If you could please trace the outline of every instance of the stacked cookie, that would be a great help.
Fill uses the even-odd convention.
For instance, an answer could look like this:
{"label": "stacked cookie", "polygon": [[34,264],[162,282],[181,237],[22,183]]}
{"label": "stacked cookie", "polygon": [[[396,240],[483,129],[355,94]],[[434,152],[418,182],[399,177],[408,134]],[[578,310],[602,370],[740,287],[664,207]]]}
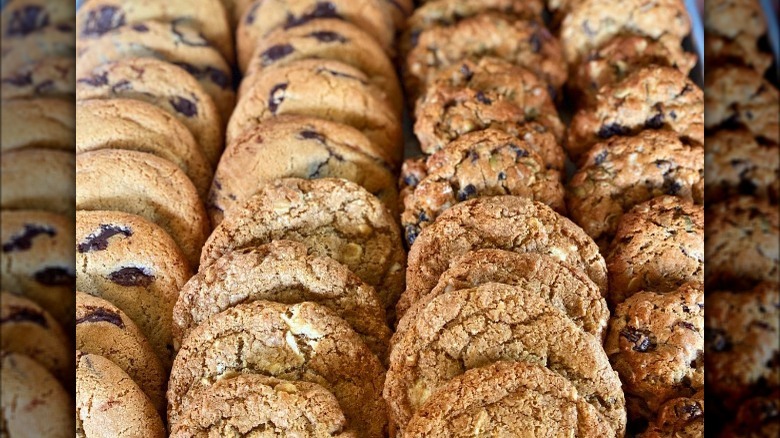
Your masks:
{"label": "stacked cookie", "polygon": [[73,97],[74,90],[73,3],[41,0],[13,0],[3,3],[0,18],[2,46],[0,145],[1,180],[0,213],[2,250],[0,254],[0,383],[2,389],[2,434],[12,436],[31,436],[64,437],[73,431],[72,338],[68,334],[73,325],[73,304],[75,268],[72,254],[73,230],[73,139],[75,135]]}
{"label": "stacked cookie", "polygon": [[76,234],[71,250],[76,252],[76,336],[77,436],[165,436],[166,385],[174,354],[172,314],[179,292],[197,268],[202,247],[212,227],[204,207],[214,170],[223,150],[224,127],[236,101],[231,72],[235,57],[232,30],[225,7],[220,1],[163,1],[89,0],[76,13],[77,68],[76,73]]}
{"label": "stacked cookie", "polygon": [[780,397],[777,391],[780,381],[778,307],[780,303],[780,258],[778,246],[780,223],[777,206],[780,183],[780,150],[778,146],[779,127],[777,78],[766,72],[772,62],[772,55],[762,51],[760,41],[768,30],[759,2],[749,0],[709,1],[705,9],[705,22],[708,69],[705,81],[705,125],[707,129],[705,147],[707,214],[705,250],[708,263],[705,280],[707,289],[706,339],[707,387],[709,402],[719,414],[706,427],[724,431],[723,436],[772,436],[777,433],[780,422],[776,413]]}
{"label": "stacked cookie", "polygon": [[405,258],[396,217],[397,205],[396,172],[403,153],[401,118],[403,99],[390,57],[394,55],[394,35],[411,7],[411,1],[360,0],[303,1],[267,0],[250,3],[233,2],[234,13],[239,14],[236,42],[239,68],[244,73],[235,110],[227,124],[226,149],[218,164],[206,205],[215,228],[202,249],[199,272],[183,286],[173,310],[174,347],[178,350],[168,385],[168,420],[172,436],[247,434],[260,429],[274,435],[351,436],[385,436],[389,425],[382,393],[390,334],[388,319],[402,290]]}

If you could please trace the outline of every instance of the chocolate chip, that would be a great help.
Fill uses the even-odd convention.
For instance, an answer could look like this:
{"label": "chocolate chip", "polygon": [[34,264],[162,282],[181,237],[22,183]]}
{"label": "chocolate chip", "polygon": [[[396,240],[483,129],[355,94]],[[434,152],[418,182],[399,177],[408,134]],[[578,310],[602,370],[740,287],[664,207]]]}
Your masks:
{"label": "chocolate chip", "polygon": [[184,62],[175,62],[174,64],[184,69],[192,76],[198,79],[206,78],[223,89],[227,89],[231,84],[231,79],[229,74],[224,71],[214,67],[210,66],[205,67],[205,69],[201,69],[191,64]]}
{"label": "chocolate chip", "polygon": [[288,14],[286,23],[284,27],[286,29],[302,25],[314,19],[321,18],[340,18],[335,7],[331,2],[325,1],[316,2],[314,9],[310,12],[305,13],[298,17]]}
{"label": "chocolate chip", "polygon": [[675,412],[679,418],[689,421],[702,417],[704,413],[699,403],[692,401],[691,402],[680,405],[675,406]]}
{"label": "chocolate chip", "polygon": [[196,115],[198,110],[196,103],[190,100],[180,96],[176,96],[168,100],[176,111],[182,114],[187,117],[192,117]]}
{"label": "chocolate chip", "polygon": [[117,313],[108,309],[100,307],[91,307],[89,313],[83,317],[76,319],[76,325],[87,322],[95,323],[100,322],[106,322],[121,328],[125,326],[120,315]]}
{"label": "chocolate chip", "polygon": [[125,267],[111,273],[108,276],[109,280],[121,286],[128,287],[138,286],[139,287],[148,287],[155,279],[154,275],[146,273],[143,268],[131,267]]}
{"label": "chocolate chip", "polygon": [[317,31],[307,34],[308,37],[314,38],[321,42],[330,43],[336,42],[340,43],[344,43],[349,42],[347,38],[335,32],[329,31]]}
{"label": "chocolate chip", "polygon": [[674,179],[670,178],[665,178],[663,184],[662,189],[665,194],[675,196],[679,194],[683,187],[683,185],[678,181]]}
{"label": "chocolate chip", "polygon": [[691,323],[684,321],[679,321],[677,324],[677,325],[692,331],[696,331],[696,330],[695,326]]}
{"label": "chocolate chip", "polygon": [[417,218],[419,223],[426,222],[430,222],[431,220],[429,216],[427,215],[425,211],[421,211],[418,215]]}
{"label": "chocolate chip", "polygon": [[611,124],[602,126],[598,132],[598,136],[603,139],[607,139],[616,136],[621,136],[630,134],[630,129],[626,127],[613,123]]}
{"label": "chocolate chip", "polygon": [[472,78],[474,74],[467,64],[463,63],[460,68],[460,72],[463,76],[466,81],[470,81]]}
{"label": "chocolate chip", "polygon": [[529,156],[529,152],[526,150],[513,143],[509,143],[511,144],[508,144],[509,148],[516,154],[517,158],[524,158]]}
{"label": "chocolate chip", "polygon": [[77,83],[84,83],[91,86],[96,87],[104,86],[108,84],[108,72],[103,72],[103,73],[90,76],[83,78],[78,79]]}
{"label": "chocolate chip", "polygon": [[146,25],[142,23],[140,23],[132,26],[132,29],[136,31],[137,32],[145,33],[149,31],[149,27]]}
{"label": "chocolate chip", "polygon": [[263,3],[264,2],[257,1],[252,4],[246,14],[245,20],[246,24],[252,24],[255,22],[258,9]]}
{"label": "chocolate chip", "polygon": [[283,58],[294,52],[293,46],[289,44],[279,44],[271,47],[262,53],[261,56],[262,64],[266,66]]}
{"label": "chocolate chip", "polygon": [[758,187],[753,181],[747,178],[741,178],[738,186],[738,190],[740,194],[747,195],[754,195],[756,192]]}
{"label": "chocolate chip", "polygon": [[479,154],[475,151],[472,150],[467,153],[467,156],[473,164],[474,163],[479,159]]}
{"label": "chocolate chip", "polygon": [[52,80],[45,80],[40,83],[34,87],[34,93],[38,94],[42,94],[47,92],[52,89],[53,89],[54,85],[54,81]]}
{"label": "chocolate chip", "polygon": [[686,84],[679,94],[678,96],[680,96],[684,95],[693,90],[693,88],[691,85],[691,84],[686,83]]}
{"label": "chocolate chip", "polygon": [[645,121],[645,128],[650,129],[659,129],[663,127],[665,119],[664,113],[658,113],[651,118]]}
{"label": "chocolate chip", "polygon": [[676,120],[677,119],[677,115],[675,111],[673,110],[671,111],[670,111],[669,115],[672,120]]}
{"label": "chocolate chip", "polygon": [[33,81],[32,74],[33,73],[29,72],[25,74],[20,74],[6,78],[2,78],[2,82],[18,87],[22,87],[32,85]]}
{"label": "chocolate chip", "polygon": [[707,350],[717,352],[721,352],[730,351],[732,348],[732,344],[728,334],[724,330],[707,328],[705,331],[705,342],[708,347]]}
{"label": "chocolate chip", "polygon": [[485,96],[483,92],[479,90],[476,94],[476,99],[481,103],[488,105],[492,104],[492,100]]}
{"label": "chocolate chip", "polygon": [[499,181],[503,181],[506,180],[506,173],[504,171],[500,171],[497,177]]}
{"label": "chocolate chip", "polygon": [[604,163],[604,162],[608,156],[608,150],[604,150],[594,157],[594,162],[596,165],[600,165]]}
{"label": "chocolate chip", "polygon": [[627,326],[620,332],[620,336],[626,339],[633,344],[632,350],[639,352],[645,352],[654,350],[656,348],[656,344],[651,338],[649,330],[641,329],[631,326]]}
{"label": "chocolate chip", "polygon": [[56,234],[56,232],[52,227],[36,224],[25,224],[22,233],[12,236],[10,240],[2,244],[2,253],[28,250],[31,248],[33,239],[40,235],[46,235],[53,238]]}
{"label": "chocolate chip", "polygon": [[420,227],[413,225],[407,225],[404,230],[405,234],[406,242],[409,248],[411,248],[414,242],[419,235],[421,231]]}
{"label": "chocolate chip", "polygon": [[7,36],[25,36],[41,29],[49,25],[49,16],[40,6],[27,6],[13,11],[10,21],[8,30],[6,33]]}
{"label": "chocolate chip", "polygon": [[55,27],[59,32],[68,33],[72,33],[74,29],[75,28],[71,25],[67,23],[60,23],[55,26]]}
{"label": "chocolate chip", "polygon": [[274,86],[271,90],[269,94],[269,101],[268,105],[271,112],[275,114],[278,109],[279,105],[284,101],[285,96],[285,92],[288,86],[288,83],[282,83]]}
{"label": "chocolate chip", "polygon": [[87,236],[84,241],[79,243],[77,246],[77,250],[79,253],[83,253],[95,251],[102,251],[107,249],[109,239],[112,237],[120,234],[126,237],[132,236],[133,232],[130,228],[107,224],[101,224],[99,230]]}
{"label": "chocolate chip", "polygon": [[412,174],[408,174],[410,175],[404,175],[403,180],[405,185],[406,185],[410,187],[416,187],[419,183],[420,182],[416,175]]}
{"label": "chocolate chip", "polygon": [[87,36],[99,36],[125,25],[126,21],[124,12],[115,6],[102,6],[94,10],[90,11],[87,16],[85,25],[81,35]]}
{"label": "chocolate chip", "polygon": [[456,195],[458,200],[462,202],[467,200],[477,194],[477,190],[475,186],[470,183],[459,190]]}
{"label": "chocolate chip", "polygon": [[58,267],[50,267],[39,271],[34,274],[34,279],[39,283],[46,286],[65,286],[74,285],[75,279],[75,274],[70,269]]}
{"label": "chocolate chip", "polygon": [[111,92],[115,94],[117,94],[121,92],[126,90],[130,90],[133,88],[132,84],[129,80],[125,80],[123,79],[111,86]]}
{"label": "chocolate chip", "polygon": [[23,307],[9,306],[9,314],[0,320],[0,325],[9,322],[29,322],[47,328],[48,324],[45,317],[42,312],[37,311],[33,309]]}
{"label": "chocolate chip", "polygon": [[325,136],[318,132],[311,130],[302,130],[299,134],[301,139],[310,140],[315,140],[321,143],[325,143]]}

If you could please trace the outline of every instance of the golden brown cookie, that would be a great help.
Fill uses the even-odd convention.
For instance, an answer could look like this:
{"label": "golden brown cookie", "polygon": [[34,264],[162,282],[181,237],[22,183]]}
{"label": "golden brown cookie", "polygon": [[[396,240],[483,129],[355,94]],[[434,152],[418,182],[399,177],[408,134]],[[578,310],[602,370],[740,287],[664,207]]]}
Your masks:
{"label": "golden brown cookie", "polygon": [[4,151],[27,148],[56,149],[66,151],[74,151],[75,109],[73,102],[64,99],[44,98],[37,99],[26,99],[3,101],[0,114],[0,150]]}

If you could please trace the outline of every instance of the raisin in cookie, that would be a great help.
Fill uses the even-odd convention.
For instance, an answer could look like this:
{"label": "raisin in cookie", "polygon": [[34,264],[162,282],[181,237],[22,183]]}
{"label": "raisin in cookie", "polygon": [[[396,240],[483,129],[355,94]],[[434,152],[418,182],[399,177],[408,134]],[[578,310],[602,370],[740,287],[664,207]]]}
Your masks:
{"label": "raisin in cookie", "polygon": [[661,196],[636,206],[623,215],[607,256],[610,291],[609,300],[614,304],[620,303],[638,291],[645,290],[660,292],[672,291],[687,281],[703,282],[705,266],[704,261],[704,207],[676,197],[668,196]]}
{"label": "raisin in cookie", "polygon": [[99,150],[78,155],[76,162],[76,183],[78,187],[76,203],[77,210],[114,210],[139,215],[163,228],[175,241],[192,267],[197,267],[201,249],[210,231],[209,221],[202,203],[193,184],[180,169],[168,161],[147,153],[127,150]]}
{"label": "raisin in cookie", "polygon": [[268,243],[274,240],[287,239],[304,243],[313,255],[331,257],[347,266],[364,281],[377,289],[383,305],[388,308],[394,305],[403,288],[403,278],[405,255],[401,245],[400,231],[394,219],[380,201],[364,189],[349,181],[329,178],[312,180],[290,178],[272,181],[263,186],[242,205],[235,208],[217,227],[203,248],[201,266],[207,266],[229,251]]}
{"label": "raisin in cookie", "polygon": [[39,98],[41,99],[25,99],[6,101],[2,101],[2,111],[0,111],[0,133],[1,137],[0,148],[3,152],[16,149],[33,148],[53,149],[71,151],[75,148],[73,142],[75,127],[74,102],[61,99]]}
{"label": "raisin in cookie", "polygon": [[333,394],[317,383],[282,380],[255,374],[238,374],[225,377],[210,386],[193,389],[183,399],[183,417],[177,422],[171,433],[171,438],[182,438],[207,435],[220,436],[246,436],[257,430],[272,436],[302,436],[352,438],[357,436],[351,430],[342,410]]}
{"label": "raisin in cookie", "polygon": [[728,407],[732,407],[752,392],[780,386],[780,374],[777,367],[780,341],[780,329],[778,325],[780,310],[780,289],[777,283],[766,282],[758,285],[751,290],[738,292],[710,292],[707,297],[707,311],[705,315],[706,345],[707,390],[725,402]]}
{"label": "raisin in cookie", "polygon": [[190,131],[175,117],[153,104],[133,99],[97,99],[78,102],[76,108],[76,123],[78,127],[76,134],[76,152],[80,153],[104,149],[114,149],[133,150],[152,154],[176,164],[189,178],[195,186],[201,198],[205,200],[212,180],[211,165]]}
{"label": "raisin in cookie", "polygon": [[209,387],[226,376],[241,374],[259,374],[286,380],[318,383],[335,395],[351,427],[362,436],[379,436],[385,433],[387,426],[385,407],[381,394],[385,371],[380,362],[363,343],[359,336],[342,319],[318,304],[304,303],[289,305],[264,301],[255,301],[236,306],[213,316],[190,333],[175,360],[168,389],[168,416],[171,429],[175,430],[186,415],[184,400],[188,393]]}
{"label": "raisin in cookie", "polygon": [[610,320],[610,325],[604,348],[614,368],[620,376],[628,401],[629,417],[642,417],[649,418],[656,413],[664,402],[676,397],[689,397],[704,388],[704,291],[702,283],[690,282],[669,293],[638,292],[617,306]]}
{"label": "raisin in cookie", "polygon": [[3,75],[0,79],[0,95],[4,99],[48,98],[53,97],[66,99],[75,92],[75,72],[76,66],[75,59],[62,56],[53,56],[22,66],[17,70]]}
{"label": "raisin in cookie", "polygon": [[351,23],[372,35],[388,54],[392,54],[395,32],[395,27],[384,0],[264,0],[254,2],[245,12],[238,25],[236,36],[239,69],[245,72],[259,41],[275,30],[281,28],[287,29],[306,24],[315,19],[326,18],[340,19]]}
{"label": "raisin in cookie", "polygon": [[522,436],[532,430],[535,436],[607,437],[615,436],[615,432],[591,405],[586,402],[569,380],[539,365],[522,362],[498,362],[488,366],[470,370],[448,382],[439,389],[409,422],[403,436],[414,437],[429,437],[445,435],[452,437],[468,437],[484,433],[500,436]]}
{"label": "raisin in cookie", "polygon": [[439,70],[460,62],[464,59],[487,56],[501,58],[530,70],[542,79],[554,89],[559,89],[566,80],[567,72],[563,58],[560,44],[544,26],[538,22],[513,19],[497,12],[489,12],[466,18],[450,25],[436,25],[424,30],[411,40],[411,47],[405,59],[405,84],[413,97],[423,93],[427,84]]}
{"label": "raisin in cookie", "polygon": [[346,21],[335,19],[316,19],[305,24],[290,28],[281,28],[274,31],[259,42],[246,70],[245,81],[256,80],[258,72],[271,68],[280,67],[302,59],[327,59],[342,62],[363,72],[371,83],[384,92],[393,105],[396,112],[400,113],[403,108],[403,96],[395,68],[381,47],[372,36],[353,24]]}
{"label": "raisin in cookie", "polygon": [[516,139],[499,146],[490,141],[481,141],[484,137],[481,132],[463,135],[427,159],[427,174],[404,199],[404,209],[401,219],[407,245],[411,246],[422,229],[434,221],[442,212],[456,204],[475,197],[510,195],[525,197],[548,205],[558,212],[565,213],[564,192],[560,172],[547,168],[541,156],[521,140]]}
{"label": "raisin in cookie", "polygon": [[383,359],[386,355],[391,331],[386,326],[384,309],[375,290],[363,282],[345,266],[330,258],[311,255],[303,244],[287,240],[277,240],[266,245],[229,252],[191,278],[181,291],[173,312],[175,345],[179,346],[192,329],[213,315],[238,304],[261,300],[292,304],[306,301],[315,302],[331,310],[348,322],[377,356]]}
{"label": "raisin in cookie", "polygon": [[74,197],[76,189],[74,182],[74,166],[75,156],[72,152],[66,151],[31,148],[14,150],[3,152],[0,158],[0,185],[2,189],[0,193],[0,205],[3,210],[43,210],[61,214],[72,217],[74,210]]}
{"label": "raisin in cookie", "polygon": [[77,291],[76,298],[76,311],[75,348],[85,353],[103,356],[118,365],[141,389],[159,412],[165,413],[165,388],[167,381],[167,373],[148,341],[133,321],[120,309],[104,299]]}
{"label": "raisin in cookie", "polygon": [[164,424],[150,401],[138,386],[120,367],[104,357],[94,354],[84,353],[76,350],[76,436],[90,437],[94,436],[131,437],[142,436],[152,438],[166,437]]}
{"label": "raisin in cookie", "polygon": [[121,309],[136,323],[149,341],[164,366],[170,366],[173,354],[172,333],[172,312],[180,290],[191,276],[191,272],[181,252],[170,237],[160,228],[138,216],[120,212],[98,211],[79,211],[77,215],[76,232],[77,287],[80,291],[103,298]]}
{"label": "raisin in cookie", "polygon": [[704,390],[702,389],[690,397],[679,397],[668,401],[661,406],[657,415],[650,423],[645,431],[638,435],[639,438],[665,438],[669,437],[684,438],[699,438],[704,436]]}
{"label": "raisin in cookie", "polygon": [[497,196],[468,200],[445,211],[436,222],[425,228],[410,249],[406,277],[407,287],[399,303],[400,308],[408,307],[429,293],[435,287],[440,275],[450,267],[457,258],[470,251],[480,249],[501,249],[519,253],[537,253],[551,256],[558,260],[567,262],[581,270],[605,293],[607,289],[606,265],[596,245],[580,228],[545,205],[523,198],[511,196]]}
{"label": "raisin in cookie", "polygon": [[776,143],[780,142],[780,116],[777,110],[780,100],[780,96],[777,89],[759,73],[750,68],[734,66],[715,69],[706,75],[704,87],[706,97],[704,103],[706,108],[705,117],[705,125],[707,129],[712,129],[720,125],[735,126],[743,127],[756,136]]}
{"label": "raisin in cookie", "polygon": [[469,369],[477,368],[501,360],[523,361],[544,366],[568,379],[584,399],[589,401],[611,427],[622,434],[626,423],[624,400],[617,373],[612,370],[599,338],[584,332],[560,310],[552,306],[547,298],[528,288],[491,283],[486,283],[475,288],[449,292],[419,302],[403,317],[411,320],[393,336],[393,345],[384,393],[394,422],[403,429],[417,410],[446,382]]}
{"label": "raisin in cookie", "polygon": [[75,285],[75,269],[73,256],[74,234],[74,226],[71,219],[65,216],[41,211],[2,211],[0,215],[2,247],[2,264],[0,271],[1,288],[5,291],[18,294],[30,299],[48,311],[68,331],[73,325],[73,296]]}
{"label": "raisin in cookie", "polygon": [[615,137],[593,146],[582,158],[579,169],[571,179],[567,192],[567,206],[573,219],[595,240],[605,248],[613,237],[623,214],[634,206],[660,195],[672,195],[688,201],[703,202],[704,190],[704,150],[701,145],[684,142],[674,132],[659,130],[645,130],[632,137]]}
{"label": "raisin in cookie", "polygon": [[221,130],[222,122],[214,102],[197,81],[180,68],[167,62],[151,58],[130,58],[102,65],[94,70],[90,75],[78,77],[76,98],[81,101],[99,99],[113,99],[120,98],[140,100],[154,105],[172,115],[186,126],[195,137],[209,161],[214,165],[218,162],[223,146],[223,140]]}
{"label": "raisin in cookie", "polygon": [[0,355],[0,379],[2,403],[3,433],[10,437],[41,437],[62,438],[71,437],[74,429],[73,402],[71,396],[51,374],[40,364],[25,355],[2,351]]}
{"label": "raisin in cookie", "polygon": [[317,117],[349,125],[363,132],[370,140],[386,150],[398,163],[401,159],[402,149],[402,133],[399,118],[388,102],[384,92],[371,84],[365,74],[354,68],[337,61],[311,59],[298,61],[278,68],[260,71],[254,81],[244,81],[250,88],[241,90],[242,96],[228,124],[227,131],[227,142],[231,143],[264,120],[283,114]]}
{"label": "raisin in cookie", "polygon": [[719,130],[705,138],[705,192],[707,200],[714,201],[726,198],[733,195],[747,195],[777,201],[780,196],[780,153],[777,144],[754,137],[749,131],[741,130]]}
{"label": "raisin in cookie", "polygon": [[780,233],[780,213],[776,207],[767,202],[751,197],[738,197],[708,207],[705,228],[705,254],[707,261],[707,268],[705,272],[705,281],[708,286],[719,288],[745,288],[762,281],[780,281],[780,269],[778,265],[780,258],[780,243],[777,238]]}
{"label": "raisin in cookie", "polygon": [[704,99],[702,90],[677,68],[658,66],[648,66],[635,71],[627,76],[621,81],[601,89],[594,105],[579,110],[573,118],[566,143],[566,148],[572,158],[576,160],[596,143],[615,136],[626,136],[635,134],[644,129],[654,129],[667,128],[677,133],[681,138],[703,144],[704,138]]}
{"label": "raisin in cookie", "polygon": [[217,168],[207,207],[214,225],[219,224],[226,212],[240,205],[265,183],[280,178],[292,177],[313,179],[326,177],[341,178],[357,183],[379,198],[396,217],[398,199],[392,165],[382,157],[384,151],[377,147],[360,132],[348,126],[311,117],[291,116],[280,116],[265,121],[238,138],[227,147]]}
{"label": "raisin in cookie", "polygon": [[564,128],[544,84],[530,71],[497,58],[482,58],[478,61],[464,61],[441,70],[430,80],[427,90],[416,103],[414,131],[424,152],[431,153],[444,147],[450,142],[467,133],[493,127],[500,128],[518,123],[536,122],[547,128],[558,140],[562,139]]}

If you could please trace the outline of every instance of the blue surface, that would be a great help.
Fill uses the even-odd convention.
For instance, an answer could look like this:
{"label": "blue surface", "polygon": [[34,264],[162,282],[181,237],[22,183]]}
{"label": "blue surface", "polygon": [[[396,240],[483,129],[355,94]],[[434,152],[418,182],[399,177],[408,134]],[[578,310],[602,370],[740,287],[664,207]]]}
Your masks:
{"label": "blue surface", "polygon": [[772,6],[772,0],[761,0],[762,5],[766,19],[768,28],[768,35],[774,56],[775,60],[780,59],[780,30],[778,27],[778,18]]}

